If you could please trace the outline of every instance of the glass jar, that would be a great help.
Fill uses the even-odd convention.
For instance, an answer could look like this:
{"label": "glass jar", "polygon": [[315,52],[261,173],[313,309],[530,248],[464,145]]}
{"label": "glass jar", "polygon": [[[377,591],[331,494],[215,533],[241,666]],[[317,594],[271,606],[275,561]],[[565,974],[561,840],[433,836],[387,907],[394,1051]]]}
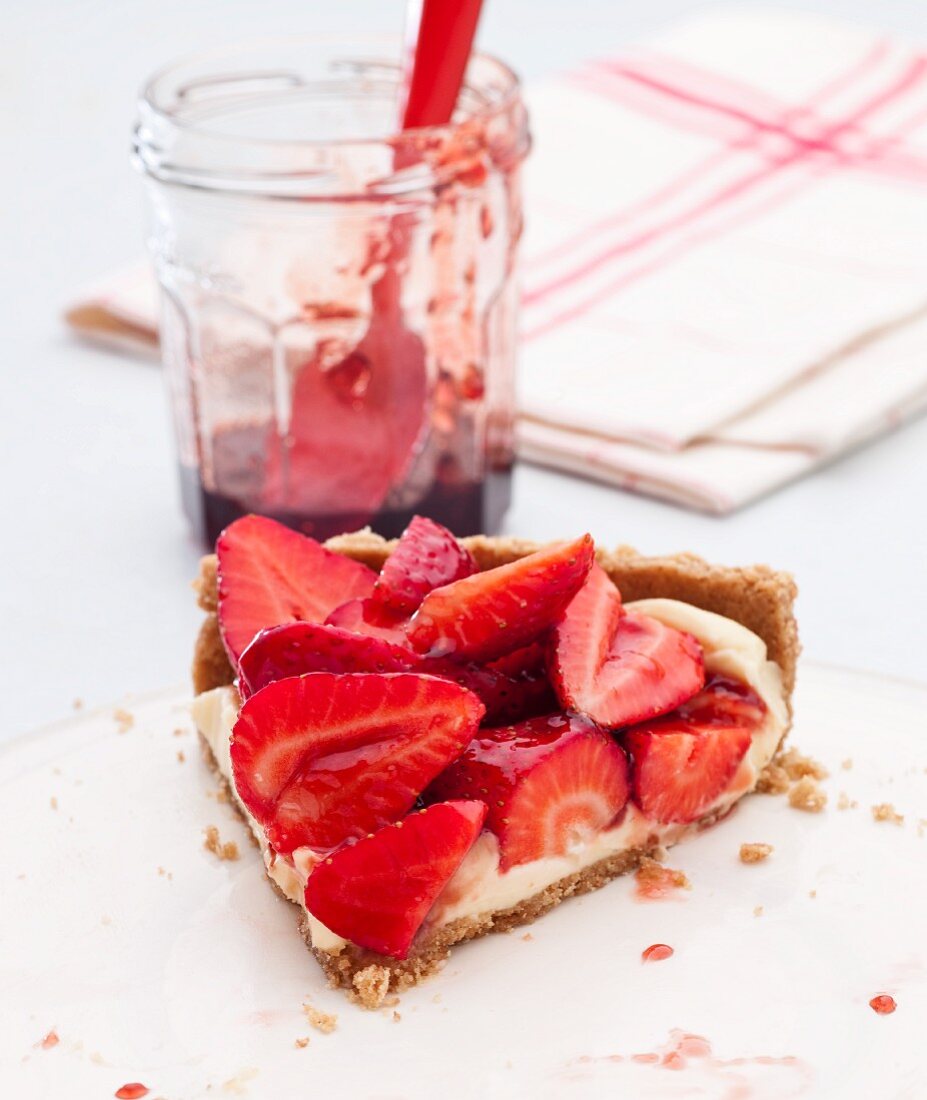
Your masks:
{"label": "glass jar", "polygon": [[513,456],[514,368],[517,305],[516,256],[522,225],[519,172],[530,142],[517,79],[505,65],[484,55],[473,57],[452,124],[396,135],[400,43],[315,37],[273,41],[204,55],[169,67],[153,77],[142,93],[134,159],[144,174],[151,212],[149,243],[161,291],[161,342],[177,439],[184,508],[203,541],[209,544],[229,521],[246,512],[263,512],[319,539],[368,524],[385,536],[396,536],[416,512],[435,518],[460,535],[495,530],[508,503]]}

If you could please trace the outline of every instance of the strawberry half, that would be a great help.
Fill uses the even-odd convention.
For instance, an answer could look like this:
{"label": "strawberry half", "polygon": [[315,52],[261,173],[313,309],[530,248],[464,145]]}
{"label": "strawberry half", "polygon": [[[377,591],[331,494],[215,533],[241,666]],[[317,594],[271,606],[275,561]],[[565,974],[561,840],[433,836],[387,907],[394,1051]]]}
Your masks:
{"label": "strawberry half", "polygon": [[605,572],[596,565],[554,629],[549,664],[550,677],[562,707],[580,712],[603,727],[615,729],[667,713],[699,691],[704,683],[703,655],[699,643],[691,636],[638,613],[623,611],[620,594]]}
{"label": "strawberry half", "polygon": [[489,807],[487,825],[499,838],[501,870],[544,857],[562,855],[613,824],[627,802],[629,790],[627,756],[609,735],[578,716],[554,715],[496,729],[483,730],[453,765],[436,778],[426,794],[426,799],[483,798]]}
{"label": "strawberry half", "polygon": [[416,671],[424,660],[406,648],[395,645],[376,637],[363,635],[333,626],[302,622],[294,622],[261,631],[242,654],[239,663],[239,690],[245,699],[275,681],[312,672],[349,673],[380,673]]}
{"label": "strawberry half", "polygon": [[232,523],[219,536],[216,547],[218,562],[218,613],[220,633],[230,659],[235,666],[243,651],[261,629],[293,621],[321,622],[336,607],[351,598],[370,595],[377,576],[362,564],[328,550],[314,540],[265,517],[248,515]]}
{"label": "strawberry half", "polygon": [[326,624],[359,634],[377,638],[399,645],[405,644],[405,634],[406,618],[393,612],[369,598],[357,598],[344,603],[332,610],[325,620]]}
{"label": "strawberry half", "polygon": [[484,662],[498,658],[532,642],[557,620],[581,586],[593,562],[594,550],[592,538],[588,534],[573,542],[556,545],[497,568],[476,574],[435,590],[427,595],[407,628],[409,643],[419,652]]}
{"label": "strawberry half", "polygon": [[402,534],[396,547],[383,565],[372,595],[371,600],[401,615],[411,615],[419,606],[426,595],[434,589],[474,574],[477,570],[476,562],[467,550],[461,546],[450,531],[432,520],[416,515]]}
{"label": "strawberry half", "polygon": [[393,822],[409,810],[424,787],[461,752],[475,734],[485,709],[472,693],[451,682],[413,674],[347,674],[313,673],[273,682],[244,702],[233,730],[231,756],[235,786],[244,804],[263,828],[272,847],[284,854],[304,845],[324,850]]}
{"label": "strawberry half", "polygon": [[750,746],[753,731],[764,718],[766,705],[750,688],[723,677],[714,677],[701,693],[664,718],[624,731],[623,740],[633,759],[632,780],[634,799],[649,818],[662,823],[691,823],[704,815],[729,784]]}
{"label": "strawberry half", "polygon": [[331,931],[362,947],[393,958],[406,959],[415,936],[434,903],[479,835],[487,809],[481,801],[452,801],[431,806],[333,853],[314,868],[305,887],[305,907]]}
{"label": "strawberry half", "polygon": [[295,622],[261,631],[243,653],[239,661],[239,690],[245,699],[276,681],[313,672],[348,673],[377,673],[416,672],[451,681],[475,693],[486,706],[487,717],[496,720],[513,720],[556,708],[556,700],[546,680],[540,675],[525,675],[515,678],[489,668],[459,664],[444,658],[427,658],[377,637],[365,635],[328,625]]}

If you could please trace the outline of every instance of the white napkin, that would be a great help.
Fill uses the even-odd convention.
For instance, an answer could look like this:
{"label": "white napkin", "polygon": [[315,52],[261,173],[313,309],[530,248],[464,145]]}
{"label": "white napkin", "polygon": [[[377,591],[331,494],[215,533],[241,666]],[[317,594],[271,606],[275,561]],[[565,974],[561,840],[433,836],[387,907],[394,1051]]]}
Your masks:
{"label": "white napkin", "polygon": [[[523,457],[709,511],[726,513],[913,416],[927,404],[927,57],[857,29],[794,13],[727,9],[684,23],[648,48],[597,63],[527,90],[536,144],[527,175],[519,440]],[[68,313],[71,323],[100,337],[98,315],[118,323],[119,336],[154,335],[155,296],[149,280],[105,284]]]}

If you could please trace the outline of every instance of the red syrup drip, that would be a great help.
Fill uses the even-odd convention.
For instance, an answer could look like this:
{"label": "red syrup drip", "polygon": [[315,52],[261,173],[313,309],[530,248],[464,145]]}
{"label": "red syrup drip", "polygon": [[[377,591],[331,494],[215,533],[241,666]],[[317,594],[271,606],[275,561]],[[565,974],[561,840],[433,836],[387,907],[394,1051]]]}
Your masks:
{"label": "red syrup drip", "polygon": [[896,1009],[897,1005],[893,997],[887,994],[878,994],[869,1001],[870,1006],[878,1015],[887,1015],[893,1013]]}
{"label": "red syrup drip", "polygon": [[642,962],[654,962],[666,960],[674,954],[674,950],[671,946],[664,944],[653,944],[646,948],[642,953]]}
{"label": "red syrup drip", "polygon": [[119,1088],[114,1094],[115,1100],[140,1100],[149,1094],[149,1088],[140,1083],[127,1083]]}

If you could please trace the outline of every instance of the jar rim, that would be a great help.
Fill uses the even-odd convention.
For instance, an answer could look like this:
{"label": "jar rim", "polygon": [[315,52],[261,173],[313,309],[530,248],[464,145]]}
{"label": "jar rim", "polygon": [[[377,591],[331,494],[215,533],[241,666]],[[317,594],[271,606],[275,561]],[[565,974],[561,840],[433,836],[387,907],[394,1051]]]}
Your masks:
{"label": "jar rim", "polygon": [[[282,138],[263,135],[240,136],[222,131],[201,115],[185,113],[198,94],[225,85],[289,80],[291,89],[311,87],[297,71],[275,71],[273,66],[238,74],[229,70],[232,62],[282,49],[299,51],[299,47],[343,46],[344,50],[345,75],[372,66],[398,86],[401,78],[401,46],[397,36],[371,33],[363,35],[320,34],[268,37],[185,55],[159,68],[143,83],[138,100],[139,119],[134,131],[133,160],[143,173],[161,182],[201,189],[256,193],[269,197],[295,197],[295,193],[269,194],[266,184],[287,181],[294,185],[315,175],[314,171],[286,164],[288,155],[322,156],[326,152],[397,149],[401,135],[419,147],[442,145],[467,128],[485,127],[520,106],[521,82],[513,69],[495,56],[480,52],[472,54],[455,116],[446,124],[364,136]],[[368,188],[354,195],[323,193],[298,196],[303,199],[401,197],[435,185],[432,174],[414,170],[390,173],[379,181],[375,193]],[[204,142],[221,157],[246,148],[259,151],[262,166],[243,168],[232,161],[220,169],[177,160],[177,136]],[[527,125],[521,141],[515,141],[515,157],[528,151]],[[196,66],[207,71],[194,78]]]}

